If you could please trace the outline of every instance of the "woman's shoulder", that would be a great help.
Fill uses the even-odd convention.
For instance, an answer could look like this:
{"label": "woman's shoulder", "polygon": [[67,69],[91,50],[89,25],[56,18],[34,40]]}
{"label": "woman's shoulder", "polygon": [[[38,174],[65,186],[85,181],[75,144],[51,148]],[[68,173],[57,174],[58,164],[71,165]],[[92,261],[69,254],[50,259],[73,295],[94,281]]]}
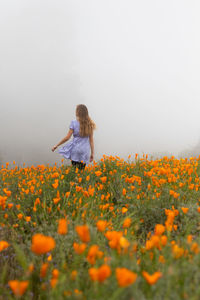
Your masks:
{"label": "woman's shoulder", "polygon": [[70,128],[72,129],[80,127],[79,126],[79,122],[75,119],[70,122]]}
{"label": "woman's shoulder", "polygon": [[79,121],[77,119],[73,119],[75,120],[72,120],[73,124],[75,125],[79,125]]}
{"label": "woman's shoulder", "polygon": [[71,120],[70,124],[75,124],[79,123],[76,119],[72,119],[74,120]]}

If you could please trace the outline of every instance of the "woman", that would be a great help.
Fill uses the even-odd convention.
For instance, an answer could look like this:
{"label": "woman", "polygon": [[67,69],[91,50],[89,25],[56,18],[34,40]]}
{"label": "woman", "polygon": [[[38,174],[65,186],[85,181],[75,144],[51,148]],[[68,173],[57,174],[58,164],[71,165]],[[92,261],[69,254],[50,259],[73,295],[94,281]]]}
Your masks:
{"label": "woman", "polygon": [[93,161],[94,157],[94,149],[93,132],[96,127],[95,123],[93,122],[89,116],[87,106],[81,104],[76,107],[76,120],[72,120],[70,124],[69,129],[67,136],[62,139],[57,145],[52,148],[52,152],[58,147],[69,140],[73,133],[73,140],[66,145],[57,151],[66,158],[71,160],[72,165],[77,167],[83,170],[88,163]]}

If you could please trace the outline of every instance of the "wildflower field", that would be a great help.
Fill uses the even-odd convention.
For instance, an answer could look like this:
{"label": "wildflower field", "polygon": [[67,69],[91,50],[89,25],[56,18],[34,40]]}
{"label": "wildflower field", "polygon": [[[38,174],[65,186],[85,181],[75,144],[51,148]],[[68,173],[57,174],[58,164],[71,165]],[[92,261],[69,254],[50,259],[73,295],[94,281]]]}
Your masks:
{"label": "wildflower field", "polygon": [[141,158],[136,155],[133,159],[124,160],[118,157],[107,156],[82,170],[69,166],[49,166],[41,165],[29,167],[17,167],[14,161],[10,167],[8,163],[0,169],[0,299],[93,299],[125,300],[166,299],[200,299],[200,158],[180,159],[166,157],[156,160],[149,160],[147,155]]}

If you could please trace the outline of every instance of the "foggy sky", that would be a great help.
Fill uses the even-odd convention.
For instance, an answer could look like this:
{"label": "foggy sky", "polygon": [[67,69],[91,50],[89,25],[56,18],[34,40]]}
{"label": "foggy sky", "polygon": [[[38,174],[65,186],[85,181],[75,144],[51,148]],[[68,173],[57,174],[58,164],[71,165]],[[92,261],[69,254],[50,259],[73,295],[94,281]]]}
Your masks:
{"label": "foggy sky", "polygon": [[95,160],[99,159],[104,154],[118,155],[125,158],[130,154],[167,152],[177,155],[181,151],[194,147],[200,141],[200,84],[200,20],[199,15],[200,5],[199,1],[171,0],[167,1],[131,0],[23,0],[1,0],[0,5],[0,107],[1,111],[0,126],[0,161],[11,161],[37,163],[59,162],[62,158],[57,152],[52,153],[51,148],[67,134],[70,122],[75,116],[75,108],[77,104],[83,103],[87,105],[91,117],[98,126],[94,136],[95,144]]}

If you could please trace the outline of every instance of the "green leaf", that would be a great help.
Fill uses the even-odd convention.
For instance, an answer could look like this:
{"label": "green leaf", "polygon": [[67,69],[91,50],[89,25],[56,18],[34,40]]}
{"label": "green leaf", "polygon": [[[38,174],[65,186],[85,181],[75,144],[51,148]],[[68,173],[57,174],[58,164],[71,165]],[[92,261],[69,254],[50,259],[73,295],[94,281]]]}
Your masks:
{"label": "green leaf", "polygon": [[25,253],[23,251],[17,244],[13,244],[13,247],[15,251],[17,260],[23,269],[23,270],[27,270],[28,266],[28,262],[27,262]]}

